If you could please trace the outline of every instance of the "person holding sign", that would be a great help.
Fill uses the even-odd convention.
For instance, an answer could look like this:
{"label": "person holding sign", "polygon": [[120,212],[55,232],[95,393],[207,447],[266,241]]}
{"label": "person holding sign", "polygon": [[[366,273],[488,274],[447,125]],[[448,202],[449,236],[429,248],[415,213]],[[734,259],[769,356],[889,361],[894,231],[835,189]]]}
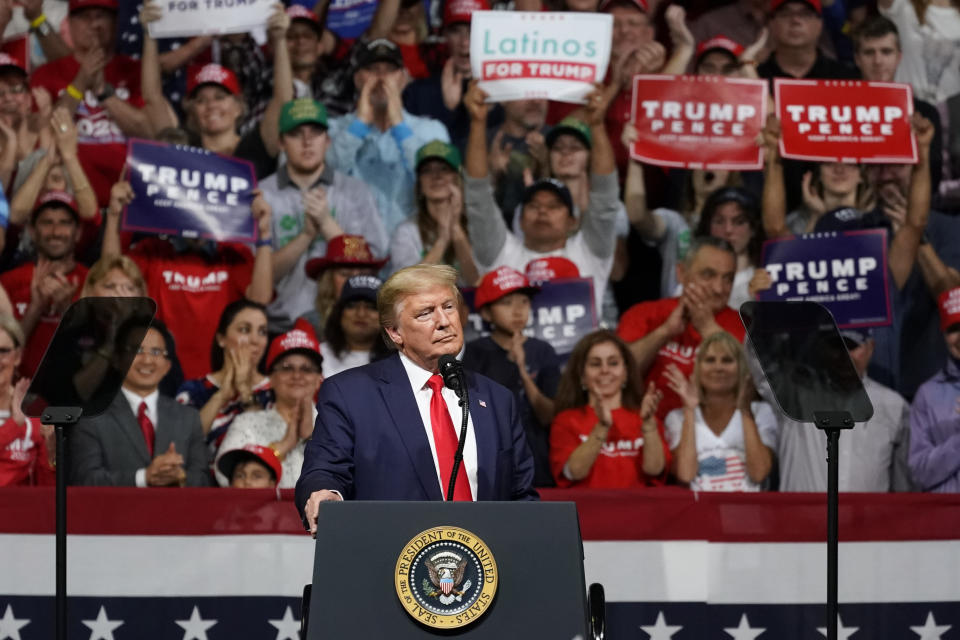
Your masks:
{"label": "person holding sign", "polygon": [[150,138],[155,131],[142,109],[144,104],[141,94],[139,63],[125,56],[116,55],[116,26],[117,0],[71,0],[69,7],[69,29],[74,48],[73,54],[42,66],[35,71],[31,79],[31,86],[42,90],[74,116],[79,133],[79,157],[101,206],[108,204],[111,186],[119,178],[126,156],[126,141],[128,136]]}
{"label": "person holding sign", "polygon": [[679,482],[696,491],[759,491],[772,470],[779,429],[776,417],[768,403],[755,399],[756,393],[748,368],[743,346],[727,332],[717,332],[706,338],[699,347],[693,376],[689,379],[673,364],[665,371],[669,387],[681,397],[683,406],[670,412],[665,420],[667,442],[673,452],[672,472]]}
{"label": "person holding sign", "polygon": [[561,379],[555,402],[558,412],[550,429],[550,464],[558,486],[601,489],[634,488],[663,484],[663,477],[670,464],[670,453],[663,437],[663,426],[656,414],[662,396],[651,381],[641,398],[642,383],[636,379],[637,369],[628,347],[611,331],[601,330],[584,336],[574,349]]}
{"label": "person holding sign", "polygon": [[[272,255],[272,211],[260,192],[256,191],[250,210],[258,229],[255,256],[244,244],[216,242],[199,238],[155,236],[141,239],[127,254],[137,263],[158,306],[158,317],[168,325],[177,342],[177,351],[186,378],[194,378],[206,374],[209,364],[207,356],[215,333],[216,319],[211,310],[222,309],[230,302],[244,298],[263,304],[269,303],[273,296]],[[107,209],[102,250],[102,258],[111,258],[121,254],[120,219],[123,209],[134,202],[135,195],[129,182],[119,182],[112,188],[110,205]]]}
{"label": "person holding sign", "polygon": [[592,278],[596,308],[601,308],[613,260],[616,216],[621,204],[617,195],[617,177],[611,144],[603,121],[613,90],[599,87],[588,96],[585,119],[592,136],[590,191],[589,207],[581,213],[578,232],[576,210],[569,190],[564,183],[554,179],[543,179],[532,184],[524,191],[520,223],[523,239],[509,232],[494,199],[492,186],[488,178],[486,135],[486,119],[490,106],[484,102],[487,94],[473,81],[465,99],[472,120],[467,152],[466,202],[468,226],[478,262],[485,271],[496,265],[505,265],[520,270],[531,260],[550,255],[566,257],[578,266],[583,277]]}

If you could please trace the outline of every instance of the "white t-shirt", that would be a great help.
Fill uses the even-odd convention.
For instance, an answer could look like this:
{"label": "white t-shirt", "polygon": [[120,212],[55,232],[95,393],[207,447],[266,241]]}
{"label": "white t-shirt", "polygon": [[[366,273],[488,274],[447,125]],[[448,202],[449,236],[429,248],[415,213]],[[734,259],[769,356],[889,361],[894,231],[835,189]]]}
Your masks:
{"label": "white t-shirt", "polygon": [[327,378],[348,369],[364,365],[370,363],[371,355],[369,351],[353,351],[347,350],[343,352],[342,357],[338,358],[328,343],[324,342],[320,344],[320,351],[323,358],[322,371],[324,378]]}
{"label": "white t-shirt", "polygon": [[912,3],[908,0],[895,0],[889,9],[880,9],[880,13],[895,23],[899,32],[903,56],[895,77],[896,81],[912,84],[916,97],[936,104],[955,94],[960,93],[960,11],[953,7],[927,6],[924,23],[920,24]]}
{"label": "white t-shirt", "polygon": [[[698,406],[695,412],[694,426],[698,461],[698,473],[689,486],[694,491],[759,491],[762,487],[749,479],[746,469],[746,458],[741,411],[736,410],[724,430],[718,436],[707,425]],[[761,440],[771,450],[776,451],[778,439],[778,426],[776,418],[769,404],[760,401],[750,404]],[[665,422],[667,444],[671,450],[677,448],[681,436],[683,421],[683,409],[676,409],[667,414]]]}

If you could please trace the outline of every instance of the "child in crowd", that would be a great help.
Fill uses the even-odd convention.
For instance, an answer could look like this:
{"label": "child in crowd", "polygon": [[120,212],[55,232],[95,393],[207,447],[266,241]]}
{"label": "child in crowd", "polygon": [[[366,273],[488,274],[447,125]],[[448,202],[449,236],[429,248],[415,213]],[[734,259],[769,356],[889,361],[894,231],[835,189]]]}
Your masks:
{"label": "child in crowd", "polygon": [[530,321],[531,299],[540,289],[532,286],[525,276],[516,270],[503,266],[486,274],[475,292],[474,306],[491,328],[491,335],[470,342],[466,345],[463,361],[468,368],[487,376],[513,391],[516,395],[526,433],[535,461],[534,486],[553,486],[554,482],[549,470],[549,426],[553,418],[553,398],[560,378],[559,360],[552,346],[545,341],[526,336],[523,331]]}
{"label": "child in crowd", "polygon": [[224,453],[217,462],[217,467],[220,472],[229,479],[231,488],[252,489],[275,488],[279,482],[282,474],[281,462],[274,451],[268,447],[252,444],[247,444],[242,447]]}

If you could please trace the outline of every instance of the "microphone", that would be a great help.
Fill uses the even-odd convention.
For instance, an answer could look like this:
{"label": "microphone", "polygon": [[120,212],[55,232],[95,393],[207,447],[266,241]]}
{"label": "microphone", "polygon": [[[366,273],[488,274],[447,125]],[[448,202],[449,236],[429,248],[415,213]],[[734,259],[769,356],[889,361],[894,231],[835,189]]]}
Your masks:
{"label": "microphone", "polygon": [[443,379],[445,386],[454,391],[462,401],[464,390],[463,380],[463,371],[461,362],[453,356],[448,354],[440,355],[438,362],[439,373]]}
{"label": "microphone", "polygon": [[450,479],[448,485],[446,500],[452,502],[457,477],[462,460],[468,426],[469,408],[469,400],[463,372],[462,363],[453,356],[445,353],[438,359],[438,369],[446,387],[451,389],[457,394],[462,411],[462,421]]}

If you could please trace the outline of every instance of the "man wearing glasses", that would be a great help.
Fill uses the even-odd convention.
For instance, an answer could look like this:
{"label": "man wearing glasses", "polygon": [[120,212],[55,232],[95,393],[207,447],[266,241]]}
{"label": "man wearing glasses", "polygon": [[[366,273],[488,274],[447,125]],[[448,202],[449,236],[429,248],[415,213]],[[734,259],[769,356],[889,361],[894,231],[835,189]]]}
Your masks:
{"label": "man wearing glasses", "polygon": [[[156,487],[165,486],[210,486],[208,460],[198,411],[159,394],[158,385],[171,367],[172,339],[163,324],[155,319],[138,347],[130,346],[136,353],[119,392],[110,406],[102,415],[80,421],[70,435],[71,484],[78,485]],[[122,329],[116,342],[122,346],[125,342]]]}

